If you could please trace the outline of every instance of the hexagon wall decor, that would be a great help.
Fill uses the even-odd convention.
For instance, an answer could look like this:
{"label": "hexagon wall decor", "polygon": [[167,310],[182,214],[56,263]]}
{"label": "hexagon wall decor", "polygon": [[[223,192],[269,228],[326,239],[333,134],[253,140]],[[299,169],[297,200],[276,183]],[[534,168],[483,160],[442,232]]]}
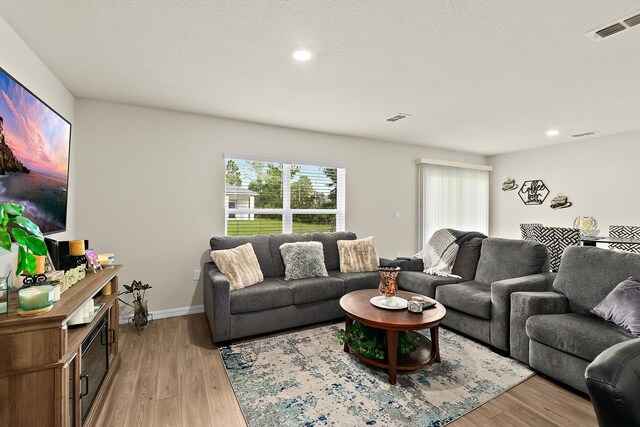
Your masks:
{"label": "hexagon wall decor", "polygon": [[548,189],[542,180],[528,180],[524,181],[518,193],[521,199],[525,205],[539,205],[543,203],[549,193]]}

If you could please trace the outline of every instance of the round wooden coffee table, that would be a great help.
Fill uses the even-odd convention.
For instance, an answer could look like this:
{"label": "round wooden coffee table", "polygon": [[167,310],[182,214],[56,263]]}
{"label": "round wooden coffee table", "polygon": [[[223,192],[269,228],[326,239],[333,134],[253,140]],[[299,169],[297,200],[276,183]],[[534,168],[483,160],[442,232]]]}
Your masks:
{"label": "round wooden coffee table", "polygon": [[[411,313],[407,309],[397,310],[390,310],[379,308],[369,302],[372,297],[380,295],[378,289],[367,289],[348,293],[341,298],[340,304],[345,312],[345,330],[349,328],[354,321],[376,328],[386,330],[388,347],[386,359],[380,360],[366,358],[362,355],[354,353],[358,358],[367,363],[381,368],[388,369],[389,383],[396,384],[396,370],[413,370],[421,368],[435,362],[440,362],[439,341],[439,324],[446,314],[446,308],[436,301],[436,306],[425,310],[421,313]],[[398,331],[413,331],[430,328],[430,340],[418,333],[419,341],[418,348],[408,355],[398,355]],[[416,293],[404,291],[398,291],[397,296],[408,300],[414,296],[424,296]],[[349,345],[345,344],[344,351],[349,352]]]}

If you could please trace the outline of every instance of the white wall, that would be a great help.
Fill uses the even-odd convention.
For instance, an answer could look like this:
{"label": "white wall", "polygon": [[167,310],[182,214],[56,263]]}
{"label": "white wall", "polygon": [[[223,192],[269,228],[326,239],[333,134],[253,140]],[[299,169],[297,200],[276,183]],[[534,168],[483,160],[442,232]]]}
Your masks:
{"label": "white wall", "polygon": [[[550,226],[572,227],[575,216],[595,216],[602,234],[607,235],[609,225],[640,225],[640,197],[637,189],[640,152],[640,132],[614,136],[598,138],[509,154],[489,157],[488,161],[494,168],[491,180],[490,235],[514,238],[520,238],[519,224],[535,222]],[[502,192],[501,185],[506,177],[513,177],[520,186],[524,180],[542,179],[551,192],[542,206],[524,206],[516,191]],[[565,194],[574,205],[570,208],[555,210],[550,208],[551,199],[559,193]]]}
{"label": "white wall", "polygon": [[[66,240],[73,237],[75,220],[75,205],[74,201],[75,185],[74,173],[76,162],[75,125],[75,99],[67,89],[23,41],[1,16],[0,19],[0,66],[65,118],[72,123],[69,194],[67,220],[67,232],[54,234],[49,237],[60,240]],[[15,256],[0,256],[0,266],[7,262],[14,262]]]}
{"label": "white wall", "polygon": [[[347,228],[362,237],[375,235],[381,256],[395,257],[396,253],[407,255],[415,254],[417,242],[417,159],[423,157],[447,159],[484,164],[486,159],[480,156],[331,135],[89,100],[78,100],[76,106],[78,162],[76,166],[77,178],[77,237],[90,239],[94,248],[100,252],[115,252],[117,262],[126,265],[121,278],[123,284],[137,278],[155,287],[148,293],[151,311],[202,304],[202,286],[193,281],[193,270],[201,268],[201,261],[206,260],[209,237],[224,233],[224,154],[268,157],[277,159],[343,165],[347,170]],[[394,211],[401,211],[401,220],[394,220]]]}

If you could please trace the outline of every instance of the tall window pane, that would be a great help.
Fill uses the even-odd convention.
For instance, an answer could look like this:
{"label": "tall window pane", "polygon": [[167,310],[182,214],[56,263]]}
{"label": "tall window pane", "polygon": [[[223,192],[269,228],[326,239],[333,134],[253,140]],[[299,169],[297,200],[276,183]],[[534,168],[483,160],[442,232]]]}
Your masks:
{"label": "tall window pane", "polygon": [[420,201],[420,250],[436,230],[443,228],[451,228],[466,231],[478,231],[488,235],[489,191],[489,171],[431,164],[420,164],[420,173],[419,197]]}

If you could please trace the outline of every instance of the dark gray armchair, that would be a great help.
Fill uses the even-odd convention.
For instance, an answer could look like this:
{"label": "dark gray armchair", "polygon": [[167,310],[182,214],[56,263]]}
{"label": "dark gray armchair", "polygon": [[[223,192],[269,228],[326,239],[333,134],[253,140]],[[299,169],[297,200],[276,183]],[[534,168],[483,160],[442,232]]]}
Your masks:
{"label": "dark gray armchair", "polygon": [[589,312],[622,281],[630,277],[640,277],[640,255],[593,247],[572,246],[565,249],[558,272],[552,286],[552,292],[518,292],[511,295],[510,352],[512,357],[529,364],[533,368],[543,373],[585,393],[587,389],[584,380],[584,373],[589,363],[607,348],[634,338],[631,333]]}

